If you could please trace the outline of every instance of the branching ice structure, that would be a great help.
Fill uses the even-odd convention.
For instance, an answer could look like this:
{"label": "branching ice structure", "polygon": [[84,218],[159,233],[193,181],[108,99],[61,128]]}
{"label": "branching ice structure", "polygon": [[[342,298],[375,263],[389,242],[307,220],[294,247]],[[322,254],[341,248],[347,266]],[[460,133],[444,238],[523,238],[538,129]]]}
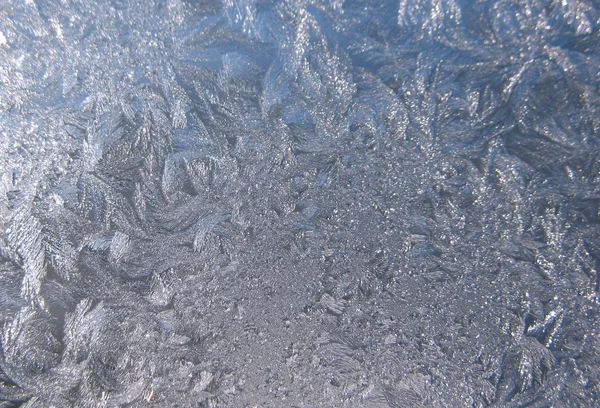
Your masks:
{"label": "branching ice structure", "polygon": [[600,6],[592,0],[274,1],[249,0],[149,1],[8,0],[0,6],[0,407],[172,407],[322,407],[597,406],[600,399],[599,246],[600,172]]}

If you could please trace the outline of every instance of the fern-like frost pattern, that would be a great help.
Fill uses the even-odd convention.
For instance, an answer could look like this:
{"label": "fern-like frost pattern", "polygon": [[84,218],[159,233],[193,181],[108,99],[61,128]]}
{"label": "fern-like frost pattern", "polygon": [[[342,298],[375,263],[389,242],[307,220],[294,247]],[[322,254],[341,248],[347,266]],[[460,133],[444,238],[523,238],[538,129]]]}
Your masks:
{"label": "fern-like frost pattern", "polygon": [[326,407],[451,407],[598,406],[600,399],[599,241],[600,199],[600,6],[591,0],[416,0],[283,0],[15,1],[0,3],[0,407],[248,407],[253,406]]}

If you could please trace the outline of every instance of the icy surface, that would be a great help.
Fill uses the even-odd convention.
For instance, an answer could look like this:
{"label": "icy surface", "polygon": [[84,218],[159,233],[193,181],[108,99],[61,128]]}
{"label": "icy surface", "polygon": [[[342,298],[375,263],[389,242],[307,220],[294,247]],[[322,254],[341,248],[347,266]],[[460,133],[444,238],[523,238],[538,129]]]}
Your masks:
{"label": "icy surface", "polygon": [[372,407],[597,406],[600,396],[599,260],[600,146],[600,6],[593,1],[539,0],[262,1],[258,0],[140,1],[5,0],[0,7],[0,407],[260,407]]}

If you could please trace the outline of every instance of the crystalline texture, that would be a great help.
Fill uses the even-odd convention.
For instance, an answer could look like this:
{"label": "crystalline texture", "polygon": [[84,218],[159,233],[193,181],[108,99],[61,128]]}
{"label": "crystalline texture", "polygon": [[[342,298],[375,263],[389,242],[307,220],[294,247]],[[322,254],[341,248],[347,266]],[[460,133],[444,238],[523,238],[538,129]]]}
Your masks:
{"label": "crystalline texture", "polygon": [[218,407],[268,406],[321,407],[591,406],[600,401],[599,243],[600,7],[588,0],[305,1],[301,0],[34,1],[14,0],[0,7],[0,407],[193,406]]}

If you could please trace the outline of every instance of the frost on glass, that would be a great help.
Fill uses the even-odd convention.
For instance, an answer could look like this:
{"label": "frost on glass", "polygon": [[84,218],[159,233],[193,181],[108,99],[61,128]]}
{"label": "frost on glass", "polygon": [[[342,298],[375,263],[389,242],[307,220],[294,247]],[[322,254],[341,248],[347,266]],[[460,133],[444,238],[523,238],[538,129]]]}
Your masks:
{"label": "frost on glass", "polygon": [[592,0],[460,1],[298,1],[17,1],[0,4],[0,407],[196,406],[215,407],[275,406],[324,407],[592,406],[600,400],[599,242],[600,8]]}

